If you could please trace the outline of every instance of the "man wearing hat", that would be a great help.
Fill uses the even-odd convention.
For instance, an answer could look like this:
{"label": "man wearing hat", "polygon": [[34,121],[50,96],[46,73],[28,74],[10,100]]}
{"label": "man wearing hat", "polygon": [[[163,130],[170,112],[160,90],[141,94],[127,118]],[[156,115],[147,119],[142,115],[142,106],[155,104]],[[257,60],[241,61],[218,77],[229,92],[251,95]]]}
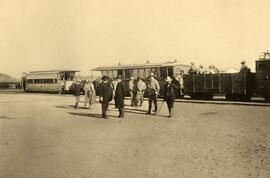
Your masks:
{"label": "man wearing hat", "polygon": [[118,75],[116,79],[117,79],[117,85],[116,87],[114,99],[115,99],[115,105],[117,109],[118,107],[119,112],[119,116],[117,117],[122,118],[124,118],[124,105],[125,93],[125,89],[124,84],[122,80],[122,76],[120,75]]}
{"label": "man wearing hat", "polygon": [[173,82],[172,81],[171,77],[168,76],[165,80],[167,82],[164,89],[164,97],[163,101],[166,101],[169,113],[169,118],[172,117],[172,111],[174,103],[175,95],[175,90],[177,89],[175,85],[171,83]]}
{"label": "man wearing hat", "polygon": [[190,68],[188,72],[191,74],[193,74],[197,73],[197,69],[195,63],[193,62],[191,62],[191,64]]}
{"label": "man wearing hat", "polygon": [[131,106],[135,106],[136,104],[136,95],[135,91],[136,93],[135,88],[135,84],[134,77],[130,77],[130,80],[128,86],[129,84],[129,89],[131,104]]}
{"label": "man wearing hat", "polygon": [[92,106],[92,105],[95,101],[95,97],[96,97],[94,85],[93,86],[92,80],[88,79],[87,78],[85,85],[83,89],[84,89],[85,97],[85,102],[84,104],[85,108],[88,108],[88,103],[89,105],[90,110]]}
{"label": "man wearing hat", "polygon": [[204,74],[205,72],[203,65],[199,65],[198,74]]}
{"label": "man wearing hat", "polygon": [[138,90],[136,98],[138,99],[136,99],[137,101],[137,106],[142,106],[144,98],[144,92],[146,88],[146,86],[145,81],[144,83],[140,77],[138,77],[137,80],[137,88]]}
{"label": "man wearing hat", "polygon": [[106,119],[108,118],[107,114],[107,110],[109,105],[109,103],[112,99],[113,95],[113,90],[110,84],[108,83],[109,77],[105,76],[103,76],[102,79],[102,83],[100,85],[100,96],[99,100],[101,104],[102,110],[102,117]]}
{"label": "man wearing hat", "polygon": [[150,83],[148,85],[149,90],[148,95],[148,99],[149,105],[147,114],[151,114],[152,106],[152,102],[154,102],[154,111],[156,115],[157,109],[157,97],[159,93],[160,87],[158,82],[155,78],[155,77],[154,73],[151,73],[150,76]]}
{"label": "man wearing hat", "polygon": [[83,86],[80,79],[77,79],[75,83],[73,85],[73,94],[75,97],[75,104],[74,108],[77,109],[80,99],[81,92],[83,88]]}
{"label": "man wearing hat", "polygon": [[250,70],[246,64],[246,62],[244,59],[241,63],[240,73],[246,72],[250,72]]}

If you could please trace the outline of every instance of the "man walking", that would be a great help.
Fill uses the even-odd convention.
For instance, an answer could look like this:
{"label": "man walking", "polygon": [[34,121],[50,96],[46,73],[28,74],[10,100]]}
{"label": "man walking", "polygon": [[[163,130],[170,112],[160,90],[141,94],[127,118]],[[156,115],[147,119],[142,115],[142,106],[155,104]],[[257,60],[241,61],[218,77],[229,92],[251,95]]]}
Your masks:
{"label": "man walking", "polygon": [[117,109],[118,107],[119,111],[119,116],[117,117],[121,118],[124,118],[124,102],[125,94],[124,83],[123,83],[121,75],[118,75],[117,78],[117,84],[115,92],[115,105]]}
{"label": "man walking", "polygon": [[169,116],[167,117],[171,118],[172,116],[172,112],[174,103],[175,95],[176,86],[173,84],[172,83],[172,79],[168,76],[165,81],[167,82],[164,89],[164,97],[163,101],[166,101],[169,113]]}
{"label": "man walking", "polygon": [[73,94],[75,97],[75,105],[74,107],[76,110],[80,101],[80,97],[81,93],[83,87],[80,79],[78,79],[77,79],[75,84],[74,82],[73,89]]}
{"label": "man walking", "polygon": [[145,84],[139,76],[137,80],[138,81],[137,84],[138,91],[137,94],[137,98],[136,96],[137,100],[137,106],[142,106],[144,98],[144,92],[146,88],[146,85]]}
{"label": "man walking", "polygon": [[100,85],[100,96],[99,100],[101,104],[102,112],[102,116],[104,119],[108,119],[107,113],[108,105],[109,107],[109,102],[112,100],[113,90],[110,84],[108,83],[109,77],[105,76],[103,76],[102,79],[102,83]]}
{"label": "man walking", "polygon": [[129,86],[129,90],[130,96],[131,106],[135,106],[136,102],[135,104],[135,99],[136,95],[134,96],[135,89],[134,78],[135,77],[130,77]]}
{"label": "man walking", "polygon": [[150,76],[150,82],[148,86],[149,88],[148,96],[149,106],[147,114],[151,114],[152,106],[152,102],[154,102],[154,114],[157,114],[157,97],[159,93],[160,87],[158,82],[155,78],[155,77],[154,73],[151,73]]}

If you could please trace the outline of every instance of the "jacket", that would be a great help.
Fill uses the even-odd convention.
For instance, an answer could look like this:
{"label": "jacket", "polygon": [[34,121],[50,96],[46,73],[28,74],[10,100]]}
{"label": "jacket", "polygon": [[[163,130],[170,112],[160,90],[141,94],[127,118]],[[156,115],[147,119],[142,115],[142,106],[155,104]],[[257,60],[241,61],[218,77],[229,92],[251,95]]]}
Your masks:
{"label": "jacket", "polygon": [[123,108],[124,106],[125,90],[124,84],[122,80],[121,82],[118,83],[116,87],[115,96],[115,106],[118,108]]}
{"label": "jacket", "polygon": [[74,96],[80,96],[81,94],[81,90],[82,92],[83,87],[82,83],[77,84],[79,83],[74,83],[73,88],[73,92]]}
{"label": "jacket", "polygon": [[103,83],[103,81],[100,85],[100,91],[99,93],[101,98],[102,96],[103,100],[99,102],[104,103],[108,103],[112,100],[113,94],[113,90],[110,84],[108,83]]}
{"label": "jacket", "polygon": [[150,95],[153,94],[157,94],[159,92],[160,88],[158,81],[155,79],[150,80],[150,83],[148,85],[149,89],[149,93]]}

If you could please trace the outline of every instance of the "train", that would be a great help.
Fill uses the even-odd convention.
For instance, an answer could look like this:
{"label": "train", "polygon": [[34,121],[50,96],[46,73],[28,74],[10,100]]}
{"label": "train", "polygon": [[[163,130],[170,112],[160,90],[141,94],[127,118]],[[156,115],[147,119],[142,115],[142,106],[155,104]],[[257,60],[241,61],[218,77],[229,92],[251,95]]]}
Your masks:
{"label": "train", "polygon": [[[148,78],[150,73],[154,73],[160,85],[160,97],[162,97],[164,92],[165,78],[169,76],[173,78],[173,82],[179,89],[181,84],[176,79],[182,72],[183,84],[183,93],[178,90],[176,92],[176,98],[182,98],[185,96],[189,96],[193,99],[199,99],[210,100],[215,96],[225,96],[226,100],[237,101],[247,101],[251,100],[251,97],[258,96],[265,98],[265,101],[270,102],[270,54],[268,51],[263,53],[256,62],[256,72],[227,73],[207,74],[190,74],[188,73],[190,66],[185,64],[181,64],[177,60],[158,63],[151,63],[149,60],[142,64],[134,64],[122,65],[120,62],[118,65],[106,66],[102,66],[91,69],[94,72],[100,72],[100,76],[105,75],[112,79],[119,75],[121,75],[124,81],[126,89],[126,95],[129,96],[128,83],[131,77],[135,78],[140,77],[147,85],[149,82]],[[73,83],[79,70],[48,70],[46,71],[33,71],[26,73],[23,79],[23,87],[26,92],[43,92],[66,93],[73,93]],[[101,81],[99,78],[93,81],[96,88],[97,94],[99,96],[99,85]],[[145,96],[149,93],[146,87]]]}
{"label": "train", "polygon": [[58,69],[56,70],[33,71],[26,73],[24,73],[24,75],[22,79],[22,84],[24,91],[29,92],[41,92],[60,93],[58,94],[65,93],[72,93],[73,91],[73,81],[76,77],[76,73],[81,72],[78,70],[62,70]]}
{"label": "train", "polygon": [[[165,83],[164,79],[168,76],[172,77],[174,84],[178,86],[178,89],[180,84],[175,77],[179,75],[180,71],[184,71],[183,80],[183,93],[180,93],[180,90],[177,90],[176,95],[177,98],[182,98],[187,95],[191,97],[191,99],[198,99],[211,100],[215,96],[225,96],[226,100],[235,101],[250,101],[251,97],[258,96],[265,98],[265,101],[270,102],[270,54],[268,51],[263,53],[256,62],[256,72],[227,73],[207,74],[189,74],[188,71],[190,66],[181,64],[176,61],[160,63],[151,63],[148,61],[144,64],[123,65],[119,64],[114,66],[103,66],[92,69],[92,71],[100,71],[102,75],[106,75],[112,78],[118,75],[122,75],[125,85],[127,91],[126,95],[129,95],[128,88],[128,82],[131,76],[143,78],[147,85],[149,81],[147,79],[150,73],[155,73],[156,77],[159,82],[161,88],[160,93],[160,97],[163,96]],[[99,82],[95,82],[98,95],[98,88]],[[147,95],[148,90],[146,88],[145,95]]]}

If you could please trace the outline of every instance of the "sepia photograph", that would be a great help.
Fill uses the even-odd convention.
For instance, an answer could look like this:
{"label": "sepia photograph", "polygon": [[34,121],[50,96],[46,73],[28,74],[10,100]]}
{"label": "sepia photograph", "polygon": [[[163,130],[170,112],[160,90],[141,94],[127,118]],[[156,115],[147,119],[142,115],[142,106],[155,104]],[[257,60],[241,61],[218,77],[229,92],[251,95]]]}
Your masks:
{"label": "sepia photograph", "polygon": [[78,0],[0,0],[0,178],[270,178],[270,2],[266,0]]}

